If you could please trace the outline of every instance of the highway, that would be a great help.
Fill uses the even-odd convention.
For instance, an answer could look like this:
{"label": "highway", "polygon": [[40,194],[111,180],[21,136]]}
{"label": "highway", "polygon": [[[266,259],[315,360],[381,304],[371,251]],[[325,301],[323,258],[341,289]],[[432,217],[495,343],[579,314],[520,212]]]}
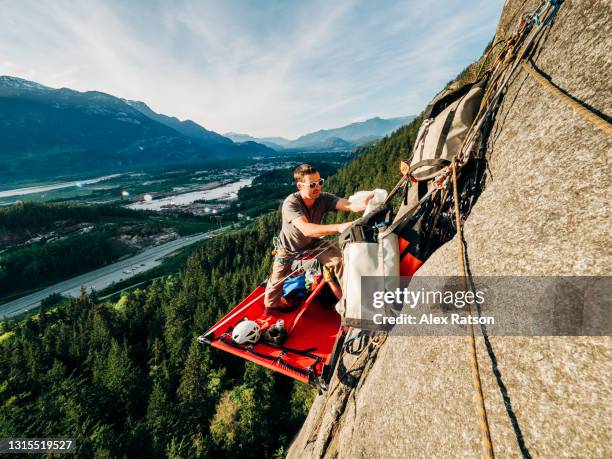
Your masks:
{"label": "highway", "polygon": [[209,232],[183,237],[148,249],[134,256],[119,261],[82,275],[66,280],[10,302],[0,305],[0,320],[14,316],[38,307],[41,300],[54,293],[58,293],[67,296],[78,296],[83,285],[88,291],[92,288],[99,291],[118,281],[126,279],[159,265],[164,257],[182,248],[198,241],[212,237],[218,230]]}

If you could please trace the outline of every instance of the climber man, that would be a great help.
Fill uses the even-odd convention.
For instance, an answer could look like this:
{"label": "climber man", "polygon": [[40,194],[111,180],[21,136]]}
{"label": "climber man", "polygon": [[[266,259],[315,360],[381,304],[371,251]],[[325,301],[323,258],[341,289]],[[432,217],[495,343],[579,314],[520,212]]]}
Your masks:
{"label": "climber man", "polygon": [[368,196],[363,204],[354,203],[321,190],[324,181],[315,167],[309,164],[302,164],[293,171],[298,191],[288,196],[284,201],[282,207],[282,225],[272,271],[267,283],[264,302],[267,312],[287,312],[294,308],[282,298],[283,280],[291,271],[292,261],[300,254],[306,251],[320,262],[323,267],[325,279],[338,299],[342,295],[338,284],[333,280],[332,271],[337,280],[341,280],[343,267],[341,251],[330,243],[319,239],[329,235],[339,234],[352,225],[352,222],[336,224],[321,224],[324,215],[329,211],[335,210],[353,212],[363,212],[374,195]]}

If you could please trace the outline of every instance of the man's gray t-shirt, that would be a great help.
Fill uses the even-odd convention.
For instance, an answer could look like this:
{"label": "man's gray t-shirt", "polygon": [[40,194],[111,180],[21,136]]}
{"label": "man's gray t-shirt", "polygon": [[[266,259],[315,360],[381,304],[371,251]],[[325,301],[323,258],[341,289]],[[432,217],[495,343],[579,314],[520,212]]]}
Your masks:
{"label": "man's gray t-shirt", "polygon": [[320,224],[325,213],[336,209],[336,206],[340,198],[330,193],[322,192],[316,200],[312,208],[308,208],[303,201],[299,193],[299,191],[288,196],[284,201],[282,207],[282,228],[279,237],[282,246],[289,251],[296,252],[303,250],[309,246],[314,241],[319,238],[307,237],[292,223],[294,219],[305,216],[309,223]]}

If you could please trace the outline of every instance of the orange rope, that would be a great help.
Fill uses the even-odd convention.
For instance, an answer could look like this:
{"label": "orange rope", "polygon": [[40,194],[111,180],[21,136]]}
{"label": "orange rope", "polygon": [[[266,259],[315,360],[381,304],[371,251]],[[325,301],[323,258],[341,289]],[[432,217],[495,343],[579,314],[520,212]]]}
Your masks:
{"label": "orange rope", "polygon": [[[470,321],[469,329],[468,342],[470,353],[470,362],[472,377],[472,383],[474,391],[473,397],[477,408],[481,433],[481,439],[483,452],[483,456],[487,459],[494,459],[494,453],[488,421],[480,374],[473,326]],[[462,230],[459,205],[459,200],[456,171],[457,169],[457,161],[455,157],[451,166],[455,217],[457,232],[458,264],[464,280],[464,289],[468,290],[465,262]],[[471,314],[471,306],[468,304],[468,314]]]}

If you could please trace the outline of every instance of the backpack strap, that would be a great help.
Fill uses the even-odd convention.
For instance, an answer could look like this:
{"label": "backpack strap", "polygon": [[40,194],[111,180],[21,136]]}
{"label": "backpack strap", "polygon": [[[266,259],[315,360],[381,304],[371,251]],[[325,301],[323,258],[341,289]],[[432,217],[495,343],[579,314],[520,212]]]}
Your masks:
{"label": "backpack strap", "polygon": [[[423,127],[419,134],[420,134],[415,141],[414,145],[414,149],[411,156],[410,156],[408,164],[415,159],[422,160],[425,142],[424,143],[424,138],[427,136],[430,125],[434,122],[433,118],[428,118],[423,121]],[[420,149],[417,156],[417,149],[420,144]]]}
{"label": "backpack strap", "polygon": [[426,176],[430,175],[430,173],[424,174],[420,174],[413,172],[419,168],[429,166],[440,166],[441,169],[451,163],[449,160],[441,158],[435,158],[433,159],[429,159],[420,161],[412,166],[411,167],[412,171],[413,171],[411,175],[417,180]]}
{"label": "backpack strap", "polygon": [[404,212],[399,211],[396,217],[391,224],[386,228],[384,232],[380,233],[380,237],[385,237],[393,232],[395,232],[396,228],[404,222],[414,214],[419,208],[431,195],[436,189],[436,187],[432,187],[420,200],[406,211]]}
{"label": "backpack strap", "polygon": [[440,158],[447,140],[449,132],[451,128],[456,112],[456,108],[451,110],[450,110],[446,117],[441,133],[438,139],[438,143],[436,149],[434,157],[436,158]]}

